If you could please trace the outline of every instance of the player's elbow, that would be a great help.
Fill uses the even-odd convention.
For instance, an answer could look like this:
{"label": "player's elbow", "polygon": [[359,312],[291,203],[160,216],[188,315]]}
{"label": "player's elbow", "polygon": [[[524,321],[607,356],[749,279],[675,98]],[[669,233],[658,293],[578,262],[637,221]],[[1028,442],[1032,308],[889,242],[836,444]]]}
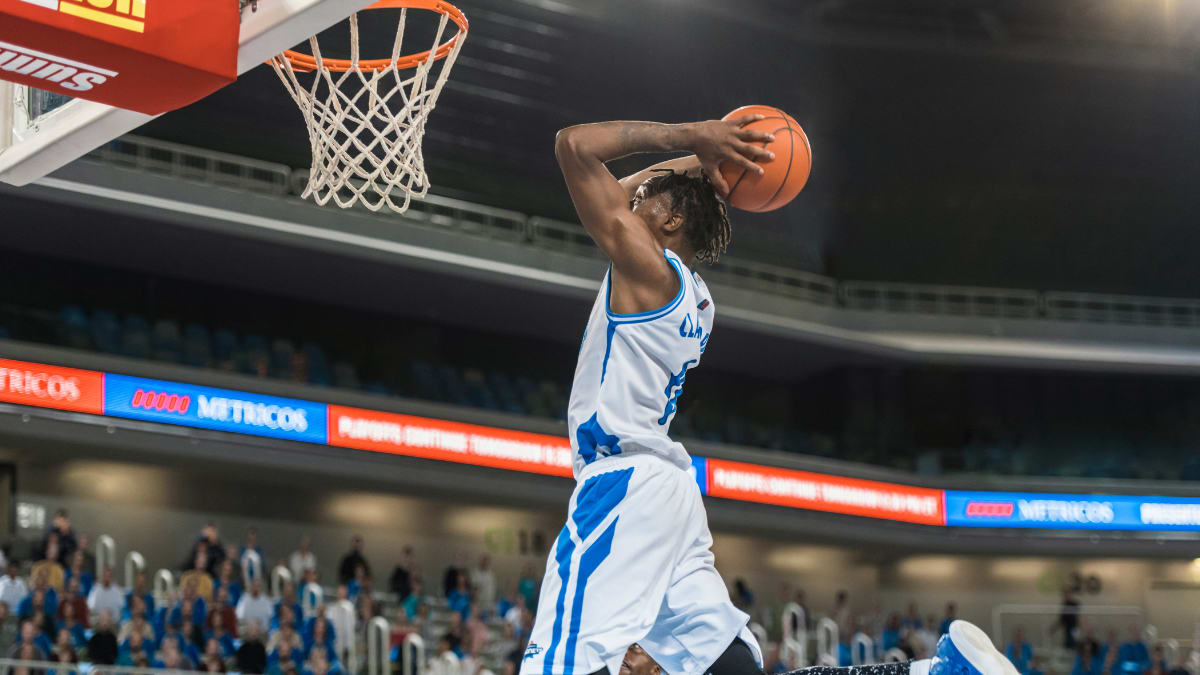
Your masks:
{"label": "player's elbow", "polygon": [[556,135],[555,144],[555,155],[560,164],[565,160],[580,156],[580,133],[581,127],[577,125],[560,130]]}

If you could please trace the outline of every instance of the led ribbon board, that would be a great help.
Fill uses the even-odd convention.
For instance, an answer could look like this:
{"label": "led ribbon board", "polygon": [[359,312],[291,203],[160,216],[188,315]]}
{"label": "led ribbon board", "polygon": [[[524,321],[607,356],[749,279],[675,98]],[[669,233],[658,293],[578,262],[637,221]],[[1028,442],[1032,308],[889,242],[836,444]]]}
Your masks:
{"label": "led ribbon board", "polygon": [[[19,361],[0,359],[0,402],[267,437],[561,477],[572,476],[572,453],[568,439],[564,437],[160,380]],[[1029,528],[1053,530],[1131,530],[1200,532],[1200,499],[1151,496],[985,492],[934,489],[694,456],[691,470],[702,494],[733,500],[935,526]]]}

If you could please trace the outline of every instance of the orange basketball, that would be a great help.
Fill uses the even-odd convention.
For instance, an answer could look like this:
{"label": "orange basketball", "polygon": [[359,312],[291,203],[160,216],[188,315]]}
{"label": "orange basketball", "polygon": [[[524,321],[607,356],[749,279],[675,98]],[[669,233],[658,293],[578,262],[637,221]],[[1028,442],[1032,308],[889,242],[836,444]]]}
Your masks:
{"label": "orange basketball", "polygon": [[733,206],[743,210],[758,212],[772,211],[785,205],[797,196],[806,183],[810,173],[812,157],[809,142],[802,128],[790,115],[775,107],[760,105],[748,105],[736,109],[724,116],[724,121],[754,114],[762,114],[765,118],[751,123],[745,127],[774,134],[774,140],[762,144],[776,155],[772,161],[760,163],[765,173],[757,175],[727,161],[720,164],[720,170],[731,191],[726,200]]}

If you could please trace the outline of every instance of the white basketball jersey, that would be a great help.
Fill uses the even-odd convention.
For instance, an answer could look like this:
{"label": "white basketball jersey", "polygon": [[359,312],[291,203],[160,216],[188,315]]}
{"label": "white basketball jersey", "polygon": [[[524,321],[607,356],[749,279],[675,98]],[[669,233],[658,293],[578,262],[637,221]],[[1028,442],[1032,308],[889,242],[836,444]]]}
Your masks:
{"label": "white basketball jersey", "polygon": [[635,314],[617,314],[610,311],[611,266],[606,274],[591,313],[582,342],[568,408],[569,435],[575,453],[574,472],[577,478],[585,466],[605,457],[643,453],[657,455],[686,471],[692,463],[684,447],[668,438],[668,430],[689,369],[697,366],[708,342],[715,311],[707,287],[697,274],[690,272],[676,253],[663,249],[667,261],[677,272],[680,288],[670,303],[653,311]]}

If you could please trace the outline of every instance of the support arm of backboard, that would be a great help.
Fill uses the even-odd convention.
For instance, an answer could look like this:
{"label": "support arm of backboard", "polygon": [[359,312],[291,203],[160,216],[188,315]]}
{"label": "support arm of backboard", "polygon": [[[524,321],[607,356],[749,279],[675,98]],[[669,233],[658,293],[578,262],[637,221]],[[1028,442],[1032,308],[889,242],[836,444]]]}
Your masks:
{"label": "support arm of backboard", "polygon": [[[5,126],[0,132],[0,181],[19,186],[32,182],[149,121],[155,117],[77,98],[33,122],[30,127],[14,135],[12,115],[15,103],[7,83],[0,82],[0,120]],[[272,56],[303,41],[371,4],[375,0],[259,0],[256,10],[244,8],[239,36],[238,75],[263,63]]]}

